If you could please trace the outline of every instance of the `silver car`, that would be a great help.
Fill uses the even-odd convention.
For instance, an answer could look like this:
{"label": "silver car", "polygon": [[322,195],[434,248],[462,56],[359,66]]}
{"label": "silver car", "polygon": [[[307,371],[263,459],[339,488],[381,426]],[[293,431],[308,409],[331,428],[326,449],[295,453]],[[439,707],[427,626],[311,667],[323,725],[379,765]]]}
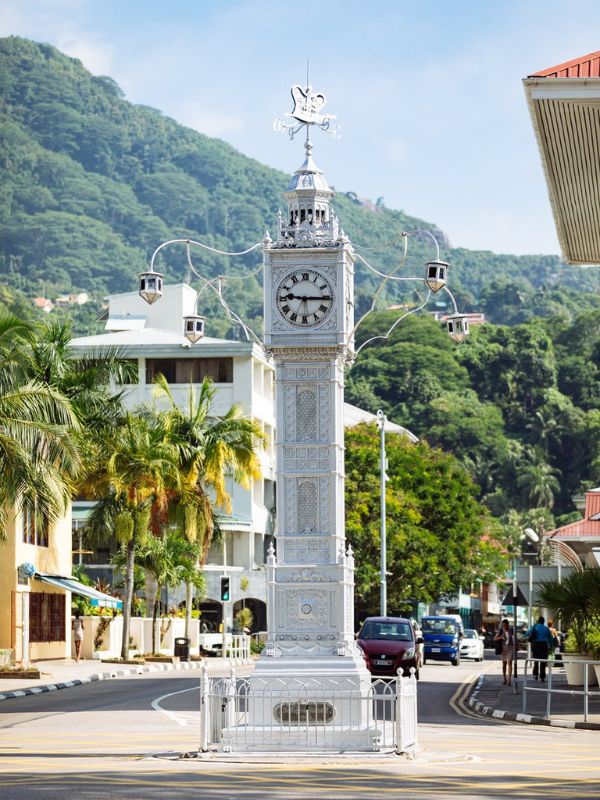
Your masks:
{"label": "silver car", "polygon": [[475,629],[465,629],[463,637],[460,644],[460,657],[463,658],[473,659],[476,661],[482,661],[484,657],[484,643],[483,639]]}

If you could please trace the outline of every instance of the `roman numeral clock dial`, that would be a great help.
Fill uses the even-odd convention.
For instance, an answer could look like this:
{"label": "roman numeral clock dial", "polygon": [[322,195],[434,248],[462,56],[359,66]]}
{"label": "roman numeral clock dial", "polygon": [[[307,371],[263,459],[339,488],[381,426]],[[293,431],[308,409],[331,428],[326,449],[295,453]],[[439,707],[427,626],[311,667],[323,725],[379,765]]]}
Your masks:
{"label": "roman numeral clock dial", "polygon": [[333,305],[333,292],[327,279],[320,273],[314,270],[298,270],[288,274],[278,285],[276,295],[276,305],[280,314],[287,322],[300,327],[308,327],[316,325],[323,321],[329,314]]}

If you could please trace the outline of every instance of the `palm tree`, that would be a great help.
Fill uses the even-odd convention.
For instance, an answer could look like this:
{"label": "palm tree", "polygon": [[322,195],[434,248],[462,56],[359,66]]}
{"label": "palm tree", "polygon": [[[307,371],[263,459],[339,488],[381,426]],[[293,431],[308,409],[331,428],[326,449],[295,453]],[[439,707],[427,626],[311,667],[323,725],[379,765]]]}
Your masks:
{"label": "palm tree", "polygon": [[60,391],[33,378],[31,364],[31,345],[35,333],[32,325],[9,314],[1,314],[0,319],[0,540],[6,537],[7,512],[10,508],[28,512],[35,516],[36,524],[44,527],[51,524],[65,513],[80,466],[80,460],[74,437],[80,426],[69,401]]}
{"label": "palm tree", "polygon": [[525,426],[534,439],[534,443],[541,446],[547,456],[550,441],[557,438],[560,432],[560,422],[549,414],[538,410],[534,414],[530,421]]}
{"label": "palm tree", "polygon": [[591,626],[600,623],[600,568],[593,568],[575,572],[562,581],[551,580],[541,583],[537,593],[540,604],[551,609],[555,612],[555,618],[560,618],[563,628],[570,628],[574,635],[578,651],[584,653],[587,649],[587,635]]}
{"label": "palm tree", "polygon": [[183,582],[190,584],[198,591],[203,591],[205,586],[204,576],[197,566],[198,560],[198,546],[181,535],[180,531],[176,529],[169,529],[161,536],[149,536],[140,549],[137,558],[137,564],[151,574],[155,582],[155,592],[153,600],[152,619],[152,653],[156,653],[158,649],[157,620],[162,588],[176,586]]}
{"label": "palm tree", "polygon": [[59,389],[70,401],[81,423],[93,432],[100,428],[109,427],[119,423],[123,416],[122,401],[122,392],[111,391],[111,383],[122,384],[131,381],[134,372],[137,377],[137,366],[131,361],[124,359],[117,348],[102,351],[102,355],[73,358],[71,348],[72,329],[70,321],[51,319],[38,326],[35,338],[31,346],[31,370],[34,377],[41,382]]}
{"label": "palm tree", "polygon": [[521,490],[524,504],[538,508],[552,508],[554,501],[554,496],[560,489],[560,484],[558,478],[559,472],[537,455],[536,451],[531,451],[528,458],[529,462],[518,468],[516,483],[517,488]]}
{"label": "palm tree", "polygon": [[[200,566],[205,565],[215,528],[214,508],[210,493],[214,492],[216,506],[223,508],[227,513],[231,513],[231,499],[225,487],[228,474],[243,486],[248,487],[251,479],[258,479],[261,474],[256,446],[264,440],[259,424],[245,417],[241,405],[235,404],[223,415],[215,415],[212,410],[216,390],[209,379],[204,380],[197,394],[193,386],[189,387],[185,409],[178,406],[164,377],[160,374],[156,381],[155,397],[167,401],[167,410],[157,413],[168,432],[169,439],[177,449],[178,466],[181,474],[181,491],[178,502],[184,521],[183,527],[187,539],[200,542]],[[193,593],[193,586],[188,583],[186,597],[186,636],[189,636]]]}
{"label": "palm tree", "polygon": [[126,553],[123,607],[123,631],[121,658],[128,659],[129,636],[135,560],[137,549],[146,542],[149,533],[158,534],[167,520],[170,494],[180,488],[176,448],[168,442],[159,419],[151,421],[143,417],[127,414],[123,425],[115,430],[105,440],[106,454],[104,459],[98,458],[95,471],[87,475],[85,485],[88,495],[99,500],[90,518],[89,529],[92,537],[101,538],[113,534]]}

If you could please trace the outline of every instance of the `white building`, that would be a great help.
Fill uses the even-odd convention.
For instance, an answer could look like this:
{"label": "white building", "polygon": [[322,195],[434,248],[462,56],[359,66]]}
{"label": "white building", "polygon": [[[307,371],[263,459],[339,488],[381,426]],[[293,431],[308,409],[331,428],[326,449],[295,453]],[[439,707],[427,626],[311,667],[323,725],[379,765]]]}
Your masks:
{"label": "white building", "polygon": [[[182,333],[182,317],[195,313],[197,292],[186,284],[165,286],[161,302],[149,306],[135,291],[110,296],[105,333],[74,339],[71,345],[76,355],[97,355],[103,351],[117,349],[121,357],[137,361],[137,383],[125,387],[125,406],[130,409],[152,401],[153,379],[160,372],[168,379],[173,396],[179,402],[184,402],[191,383],[198,384],[207,376],[213,379],[216,391],[214,411],[224,414],[234,402],[242,405],[248,415],[260,423],[267,438],[262,455],[262,477],[246,489],[231,481],[229,488],[233,510],[230,516],[220,515],[223,542],[211,548],[206,568],[208,597],[201,607],[205,618],[217,626],[223,619],[228,625],[243,602],[253,611],[257,631],[266,629],[266,594],[265,563],[269,543],[275,532],[275,447],[274,364],[267,359],[261,347],[253,342],[217,339],[206,336],[192,346]],[[111,582],[110,551],[98,549],[93,556],[82,559],[90,573]],[[374,415],[345,403],[344,419],[346,426],[375,420]],[[231,600],[224,609],[220,600],[220,577],[225,574],[231,577]],[[73,508],[74,527],[84,525],[90,503],[76,502]],[[183,600],[183,590],[170,590],[163,598],[170,608]],[[388,423],[388,432],[403,433],[413,440],[417,438],[400,426]]]}

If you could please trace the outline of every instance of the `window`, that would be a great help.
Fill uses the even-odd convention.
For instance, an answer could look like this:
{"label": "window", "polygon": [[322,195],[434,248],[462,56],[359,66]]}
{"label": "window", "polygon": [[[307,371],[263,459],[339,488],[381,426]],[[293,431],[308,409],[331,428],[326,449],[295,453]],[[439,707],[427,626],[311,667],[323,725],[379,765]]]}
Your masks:
{"label": "window", "polygon": [[23,509],[22,515],[23,537],[23,542],[26,543],[43,547],[48,547],[48,528],[46,524],[42,525],[36,520],[34,512],[30,509]]}
{"label": "window", "polygon": [[29,619],[30,627],[29,638],[30,642],[65,641],[66,611],[66,595],[62,593],[47,593],[31,592],[29,596]]}
{"label": "window", "polygon": [[373,639],[378,640],[401,641],[413,641],[413,631],[411,625],[406,622],[387,623],[372,621],[366,621],[360,633],[358,638],[365,640]]}
{"label": "window", "polygon": [[233,383],[233,358],[200,358],[190,359],[182,358],[180,359],[147,359],[146,366],[146,383],[152,383],[156,376],[161,373],[169,383],[186,384],[193,383],[197,384],[202,382],[205,378],[209,378],[216,383]]}

